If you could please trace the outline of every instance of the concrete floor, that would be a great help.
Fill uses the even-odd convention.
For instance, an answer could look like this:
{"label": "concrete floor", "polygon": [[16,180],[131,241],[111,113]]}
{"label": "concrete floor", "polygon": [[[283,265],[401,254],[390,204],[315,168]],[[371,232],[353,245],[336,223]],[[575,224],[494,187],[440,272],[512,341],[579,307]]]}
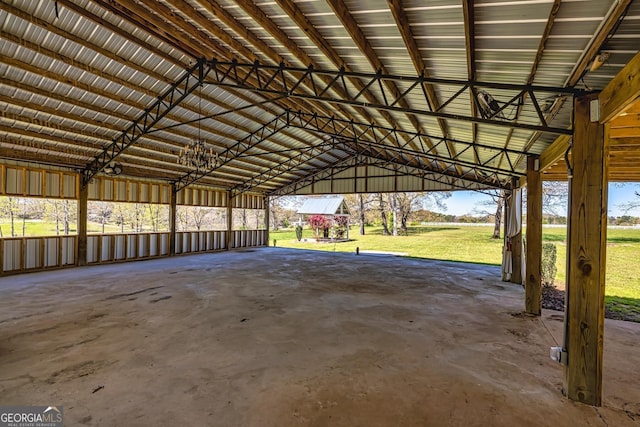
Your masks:
{"label": "concrete floor", "polygon": [[186,256],[123,264],[79,268],[0,278],[0,405],[24,404],[63,405],[66,425],[121,426],[495,426],[620,426],[640,424],[640,324],[607,320],[605,332],[604,406],[598,409],[568,401],[560,393],[563,369],[548,358],[549,347],[561,340],[562,314],[546,310],[542,319],[521,316],[523,288],[500,281],[498,267],[392,257],[261,248],[253,250]]}

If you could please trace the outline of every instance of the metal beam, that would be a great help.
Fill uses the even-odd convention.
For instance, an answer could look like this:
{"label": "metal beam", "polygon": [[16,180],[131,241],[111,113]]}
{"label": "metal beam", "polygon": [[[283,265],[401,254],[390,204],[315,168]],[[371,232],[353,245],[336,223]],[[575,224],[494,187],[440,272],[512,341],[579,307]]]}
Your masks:
{"label": "metal beam", "polygon": [[196,64],[186,71],[186,73],[156,100],[153,105],[146,109],[143,113],[91,162],[87,165],[81,173],[82,177],[82,185],[86,186],[92,178],[130,146],[151,130],[156,124],[200,85],[211,69],[204,60],[199,60]]}
{"label": "metal beam", "polygon": [[338,138],[332,137],[330,139],[320,144],[305,148],[302,152],[298,153],[284,162],[259,174],[232,188],[233,191],[240,193],[249,191],[272,179],[286,174],[295,171],[301,166],[336,148]]}
{"label": "metal beam", "polygon": [[[399,173],[403,176],[412,176],[449,186],[456,189],[467,190],[479,190],[483,188],[482,184],[461,178],[444,175],[408,165],[401,165],[389,160],[375,157],[362,153],[356,153],[354,150],[349,156],[327,167],[319,168],[312,171],[306,176],[289,184],[279,188],[268,195],[278,197],[293,194],[302,189],[321,181],[332,178],[336,175],[343,171],[354,167],[363,166],[373,166]],[[373,176],[362,177],[364,180]],[[489,184],[484,188],[490,188]]]}
{"label": "metal beam", "polygon": [[[212,71],[205,83],[218,86],[316,101],[322,101],[335,104],[414,114],[440,118],[558,134],[572,134],[571,129],[550,127],[541,113],[543,107],[539,105],[538,99],[544,99],[550,96],[585,94],[580,89],[524,85],[519,85],[434,78],[422,76],[406,76],[377,73],[360,73],[347,71],[343,68],[339,70],[317,70],[312,67],[304,68],[289,67],[284,65],[274,66],[257,63],[245,64],[234,61],[225,62],[214,59],[210,61]],[[494,116],[486,117],[478,117],[443,112],[448,104],[463,93],[468,91],[473,98],[473,91],[481,88],[498,89],[509,93],[509,99],[501,103],[500,112],[509,107],[517,107],[525,97],[538,114],[527,122],[522,118],[513,121]],[[443,90],[456,92],[449,99],[443,102],[440,109],[431,112],[429,101],[424,92],[424,85],[440,86]],[[382,93],[382,103],[371,103],[364,98],[363,91],[352,94],[345,81],[354,79],[360,80],[366,89],[375,85]],[[400,94],[394,94],[385,89],[385,83],[389,81],[394,82],[405,88]],[[341,90],[350,95],[344,98],[333,98],[330,90]],[[411,108],[399,107],[398,103],[410,97],[415,106]],[[318,84],[326,76],[332,77],[329,85]],[[293,77],[295,81],[286,80],[284,75]],[[258,85],[247,84],[249,78]],[[303,83],[310,85],[302,88]]]}
{"label": "metal beam", "polygon": [[286,113],[282,113],[255,131],[246,136],[230,147],[217,154],[217,160],[213,168],[202,170],[194,169],[177,180],[175,183],[176,192],[212,173],[233,160],[239,157],[250,149],[287,127]]}
{"label": "metal beam", "polygon": [[[288,124],[293,127],[311,130],[342,138],[354,139],[361,144],[368,144],[372,147],[376,147],[380,151],[389,151],[400,152],[407,156],[419,156],[446,163],[466,166],[470,168],[511,175],[525,175],[515,170],[515,159],[527,153],[521,151],[447,138],[390,128],[314,114],[289,111],[288,116]],[[419,147],[419,151],[406,148],[408,144],[398,145],[401,135],[409,136],[408,141]],[[498,159],[504,156],[507,161],[507,167],[497,167]],[[459,150],[454,153],[448,151],[448,144],[454,144]],[[463,155],[473,153],[473,159],[478,161],[464,160]],[[428,137],[432,143],[439,140],[430,147],[425,144]],[[440,154],[439,149],[448,155]]]}

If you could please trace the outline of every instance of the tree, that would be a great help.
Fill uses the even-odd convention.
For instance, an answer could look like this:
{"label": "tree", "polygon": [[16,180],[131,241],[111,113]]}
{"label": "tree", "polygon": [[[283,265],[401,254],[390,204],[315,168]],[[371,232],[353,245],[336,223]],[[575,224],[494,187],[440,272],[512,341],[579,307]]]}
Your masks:
{"label": "tree", "polygon": [[382,222],[383,232],[384,235],[390,235],[387,222],[387,214],[385,209],[386,207],[384,202],[384,198],[382,193],[377,193],[376,196],[377,201],[378,199],[379,209],[380,213]]}
{"label": "tree", "polygon": [[18,199],[11,197],[1,197],[0,209],[3,217],[8,217],[10,220],[11,234],[12,238],[16,236],[15,227],[15,219],[18,215],[18,210],[19,208],[18,203]]}
{"label": "tree", "polygon": [[116,215],[116,222],[121,228],[121,233],[124,234],[124,229],[126,218],[126,208],[124,203],[116,203],[115,206],[114,211]]}
{"label": "tree", "polygon": [[544,181],[542,191],[542,200],[543,212],[555,216],[559,216],[562,212],[566,212],[568,200],[568,182],[552,181]]}
{"label": "tree", "polygon": [[398,233],[398,212],[397,193],[392,193],[389,198],[393,216],[392,227],[392,235],[397,237]]}
{"label": "tree", "polygon": [[360,235],[365,235],[365,205],[364,198],[363,194],[359,194],[359,213],[360,231]]}
{"label": "tree", "polygon": [[320,240],[321,236],[324,236],[330,228],[332,224],[330,219],[323,215],[313,215],[307,218],[307,222],[314,232],[314,236],[316,240]]}
{"label": "tree", "polygon": [[[160,218],[161,214],[167,212],[167,208],[159,204],[147,204],[147,208],[153,232],[158,232],[160,229]],[[165,219],[166,221],[166,214]]]}
{"label": "tree", "polygon": [[487,208],[474,209],[474,213],[478,213],[486,215],[492,214],[489,209],[495,208],[494,221],[494,227],[492,237],[494,239],[500,239],[501,235],[501,227],[503,216],[503,210],[506,198],[506,190],[502,189],[498,190],[488,190],[483,193],[489,195],[490,199],[479,203],[479,206]]}
{"label": "tree", "polygon": [[202,227],[203,223],[205,219],[208,215],[210,209],[202,207],[190,207],[189,209],[192,222],[195,226],[196,230],[200,231]]}
{"label": "tree", "polygon": [[100,232],[105,233],[105,225],[109,220],[114,210],[113,203],[107,202],[92,202],[88,207],[88,216],[96,219],[101,225],[102,231]]}
{"label": "tree", "polygon": [[373,199],[371,194],[361,194],[351,194],[345,195],[345,201],[352,215],[352,218],[358,218],[360,236],[365,234],[365,227],[370,221],[370,207]]}
{"label": "tree", "polygon": [[639,191],[635,191],[634,193],[636,197],[635,199],[629,202],[621,204],[618,206],[627,214],[632,210],[639,209],[640,207],[640,193]]}

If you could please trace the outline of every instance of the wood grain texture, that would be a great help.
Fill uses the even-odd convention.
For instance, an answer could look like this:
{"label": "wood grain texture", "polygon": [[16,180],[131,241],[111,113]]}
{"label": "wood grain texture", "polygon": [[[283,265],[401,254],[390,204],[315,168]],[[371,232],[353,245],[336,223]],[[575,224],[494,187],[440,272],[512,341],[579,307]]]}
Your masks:
{"label": "wood grain texture", "polygon": [[602,400],[602,373],[606,240],[608,153],[607,142],[604,137],[604,127],[599,123],[590,122],[590,101],[598,95],[589,95],[575,100],[575,130],[572,156],[574,173],[570,191],[568,226],[569,239],[567,251],[568,260],[567,283],[568,301],[566,311],[567,323],[565,343],[568,354],[568,363],[565,367],[565,392],[570,399],[600,407]]}
{"label": "wood grain texture", "polygon": [[640,95],[640,53],[637,53],[634,57],[611,81],[602,91],[599,96],[600,104],[600,120],[602,124],[614,118],[618,114],[628,108],[633,108],[637,102]]}
{"label": "wood grain texture", "polygon": [[525,303],[525,311],[530,314],[537,315],[541,315],[542,301],[541,274],[542,248],[542,184],[541,173],[535,168],[536,160],[539,159],[535,156],[530,156],[527,160],[527,199],[526,258]]}

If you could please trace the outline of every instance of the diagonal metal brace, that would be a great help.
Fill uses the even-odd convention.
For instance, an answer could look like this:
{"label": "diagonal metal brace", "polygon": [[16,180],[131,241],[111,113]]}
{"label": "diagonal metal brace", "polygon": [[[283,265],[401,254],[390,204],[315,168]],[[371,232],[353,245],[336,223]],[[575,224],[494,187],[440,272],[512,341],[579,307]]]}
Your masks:
{"label": "diagonal metal brace", "polygon": [[279,115],[255,131],[246,136],[220,153],[218,153],[217,160],[213,168],[202,170],[192,170],[174,182],[174,191],[178,191],[212,173],[233,160],[239,157],[246,152],[260,143],[274,135],[288,126],[287,114],[286,112]]}
{"label": "diagonal metal brace", "polygon": [[201,59],[193,66],[177,81],[148,108],[107,147],[82,170],[82,186],[86,187],[93,177],[119,156],[129,147],[150,131],[156,124],[198,87],[202,84],[211,69],[210,65],[203,59]]}

